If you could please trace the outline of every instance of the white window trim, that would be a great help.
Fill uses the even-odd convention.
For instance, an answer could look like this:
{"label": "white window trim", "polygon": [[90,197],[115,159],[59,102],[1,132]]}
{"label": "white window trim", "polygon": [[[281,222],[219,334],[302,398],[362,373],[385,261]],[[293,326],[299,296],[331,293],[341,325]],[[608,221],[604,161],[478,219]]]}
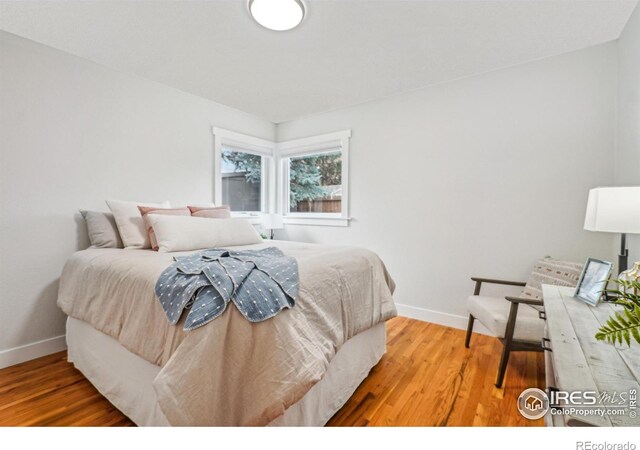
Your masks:
{"label": "white window trim", "polygon": [[221,162],[223,145],[227,145],[240,148],[248,153],[266,157],[262,159],[264,165],[263,170],[264,178],[261,182],[261,212],[232,212],[232,217],[247,217],[254,225],[260,222],[260,214],[275,211],[276,205],[276,143],[271,141],[220,128],[212,126],[212,131],[214,138],[214,183],[213,190],[215,205],[222,205],[222,181]]}
{"label": "white window trim", "polygon": [[[277,211],[283,215],[284,224],[301,225],[348,226],[350,221],[349,212],[349,143],[351,135],[351,130],[343,130],[337,132],[283,142],[276,144],[276,156],[278,180],[277,195]],[[289,158],[320,153],[324,150],[329,150],[333,148],[340,148],[342,157],[342,213],[288,213],[289,186],[288,167],[285,161]]]}

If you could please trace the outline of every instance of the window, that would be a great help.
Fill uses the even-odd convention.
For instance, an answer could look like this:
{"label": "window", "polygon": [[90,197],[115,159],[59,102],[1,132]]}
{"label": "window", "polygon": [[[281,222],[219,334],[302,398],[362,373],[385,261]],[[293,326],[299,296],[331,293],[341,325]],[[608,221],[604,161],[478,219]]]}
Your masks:
{"label": "window", "polygon": [[348,163],[350,130],[278,143],[273,142],[214,127],[214,200],[217,205],[229,205],[234,217],[246,217],[253,223],[258,223],[257,216],[263,213],[282,213],[286,224],[345,226],[349,224],[348,207]]}
{"label": "window", "polygon": [[289,213],[301,212],[324,213],[340,213],[342,199],[342,151],[337,151],[315,154],[306,156],[289,158],[289,175],[288,179],[289,189]]}
{"label": "window", "polygon": [[237,212],[258,212],[262,210],[262,188],[263,156],[253,154],[223,146],[221,155],[222,199],[222,204],[229,205],[232,211]]}
{"label": "window", "polygon": [[350,130],[314,137],[285,142],[277,144],[278,166],[280,170],[278,176],[281,189],[279,208],[284,214],[286,223],[297,224],[332,225],[348,225],[348,155]]}
{"label": "window", "polygon": [[275,189],[272,185],[275,181],[275,170],[274,165],[275,143],[257,138],[226,130],[214,128],[215,163],[214,192],[215,203],[219,205],[229,205],[233,216],[255,216],[275,209]]}

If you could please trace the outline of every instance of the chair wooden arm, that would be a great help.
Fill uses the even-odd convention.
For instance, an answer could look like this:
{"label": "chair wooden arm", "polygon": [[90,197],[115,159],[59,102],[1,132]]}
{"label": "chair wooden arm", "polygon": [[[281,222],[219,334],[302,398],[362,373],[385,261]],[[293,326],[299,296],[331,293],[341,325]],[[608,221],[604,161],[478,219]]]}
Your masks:
{"label": "chair wooden arm", "polygon": [[526,284],[526,282],[514,281],[501,280],[478,277],[471,277],[471,280],[476,283],[474,291],[474,295],[479,295],[482,283],[496,284],[514,286],[520,286],[524,287]]}
{"label": "chair wooden arm", "polygon": [[506,296],[505,299],[512,303],[525,304],[537,306],[544,306],[543,300],[531,299],[522,298],[518,297]]}
{"label": "chair wooden arm", "polygon": [[515,281],[509,281],[505,280],[491,279],[479,277],[471,277],[471,280],[482,283],[482,282],[486,283],[495,284],[507,285],[518,286],[525,286],[527,282]]}

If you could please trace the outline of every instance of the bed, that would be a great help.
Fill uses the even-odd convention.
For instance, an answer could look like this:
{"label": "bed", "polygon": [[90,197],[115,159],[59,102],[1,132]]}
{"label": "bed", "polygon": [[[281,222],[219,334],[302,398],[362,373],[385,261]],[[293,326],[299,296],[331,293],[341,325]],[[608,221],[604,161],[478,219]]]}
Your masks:
{"label": "bed", "polygon": [[232,304],[214,321],[193,331],[185,332],[180,325],[170,326],[155,296],[154,287],[160,273],[173,262],[173,257],[190,253],[161,253],[148,250],[89,249],[75,253],[66,264],[61,278],[58,304],[68,316],[67,325],[68,358],[107,399],[137,424],[143,426],[322,426],[341,408],[386,350],[385,321],[396,315],[392,296],[394,285],[381,260],[371,251],[350,247],[334,247],[279,241],[268,242],[233,249],[252,249],[276,246],[299,262],[300,287],[295,306],[264,322],[249,323]]}

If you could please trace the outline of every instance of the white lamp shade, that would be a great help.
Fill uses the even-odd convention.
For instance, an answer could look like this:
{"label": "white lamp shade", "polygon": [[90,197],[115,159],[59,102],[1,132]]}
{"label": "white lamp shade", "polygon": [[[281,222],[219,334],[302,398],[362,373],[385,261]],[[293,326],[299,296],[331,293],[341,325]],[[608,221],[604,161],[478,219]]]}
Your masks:
{"label": "white lamp shade", "polygon": [[284,229],[283,216],[279,214],[264,214],[261,218],[261,223],[264,228],[272,230],[277,229]]}
{"label": "white lamp shade", "polygon": [[593,231],[623,233],[640,233],[640,187],[606,187],[590,189],[584,225],[585,230]]}

